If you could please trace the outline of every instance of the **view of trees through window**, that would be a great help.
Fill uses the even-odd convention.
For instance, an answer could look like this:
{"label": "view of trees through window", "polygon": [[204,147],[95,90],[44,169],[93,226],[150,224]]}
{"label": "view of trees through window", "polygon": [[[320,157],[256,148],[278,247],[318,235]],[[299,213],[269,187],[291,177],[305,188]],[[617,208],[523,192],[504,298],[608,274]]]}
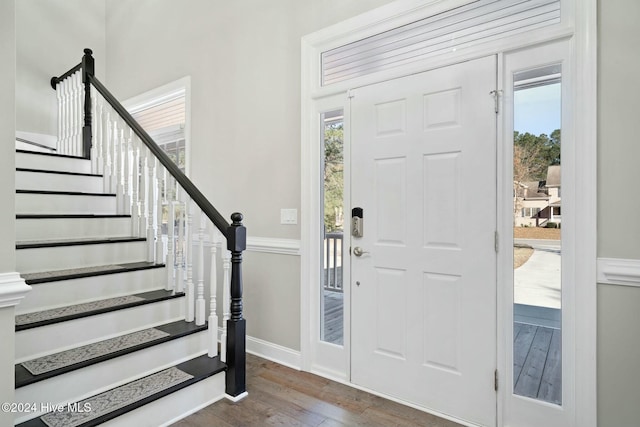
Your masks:
{"label": "view of trees through window", "polygon": [[325,209],[324,214],[325,232],[343,231],[343,196],[344,180],[343,143],[344,129],[342,119],[338,120],[326,123],[324,135],[324,203]]}

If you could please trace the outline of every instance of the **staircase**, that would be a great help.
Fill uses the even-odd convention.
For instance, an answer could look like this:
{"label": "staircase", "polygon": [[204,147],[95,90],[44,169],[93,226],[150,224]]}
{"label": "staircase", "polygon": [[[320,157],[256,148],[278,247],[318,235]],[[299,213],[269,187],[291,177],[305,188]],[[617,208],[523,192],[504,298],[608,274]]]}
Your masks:
{"label": "staircase", "polygon": [[[90,161],[79,158],[16,150],[16,245],[17,267],[32,290],[16,310],[16,401],[35,405],[16,418],[16,424],[22,426],[87,426],[109,421],[114,425],[161,425],[223,397],[225,364],[207,355],[207,327],[185,321],[185,294],[166,290],[167,270],[164,265],[146,261],[146,239],[131,235],[130,215],[115,214],[115,195],[102,193],[102,177],[90,173]],[[59,405],[72,411],[53,411]]]}
{"label": "staircase", "polygon": [[[166,426],[224,397],[237,401],[245,396],[245,322],[242,316],[242,254],[247,242],[241,214],[234,213],[230,225],[93,75],[93,57],[87,48],[81,64],[51,81],[59,100],[59,134],[55,151],[16,138],[16,269],[33,289],[16,308],[15,363],[15,425],[27,427],[126,426]],[[216,264],[222,263],[222,351],[218,352],[218,320],[216,302],[218,275]],[[205,240],[209,248],[210,271],[205,275]],[[220,250],[221,260],[217,258],[218,248],[226,239],[228,251]]]}

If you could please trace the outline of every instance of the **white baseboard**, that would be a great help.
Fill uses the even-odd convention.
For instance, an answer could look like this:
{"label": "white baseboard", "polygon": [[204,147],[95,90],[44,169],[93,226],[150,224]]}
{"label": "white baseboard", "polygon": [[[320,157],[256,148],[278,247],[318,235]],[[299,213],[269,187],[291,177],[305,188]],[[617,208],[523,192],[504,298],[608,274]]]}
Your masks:
{"label": "white baseboard", "polygon": [[[291,368],[297,370],[301,370],[301,353],[295,350],[253,337],[247,335],[246,340],[246,351],[249,353]],[[222,333],[222,329],[218,327],[218,338],[219,342]]]}
{"label": "white baseboard", "polygon": [[20,303],[20,302],[31,289],[31,286],[27,285],[18,272],[8,272],[6,273],[0,273],[0,308],[14,306]]}
{"label": "white baseboard", "polygon": [[630,259],[606,258],[598,258],[597,263],[597,282],[601,284],[608,284],[640,287],[640,260]]}

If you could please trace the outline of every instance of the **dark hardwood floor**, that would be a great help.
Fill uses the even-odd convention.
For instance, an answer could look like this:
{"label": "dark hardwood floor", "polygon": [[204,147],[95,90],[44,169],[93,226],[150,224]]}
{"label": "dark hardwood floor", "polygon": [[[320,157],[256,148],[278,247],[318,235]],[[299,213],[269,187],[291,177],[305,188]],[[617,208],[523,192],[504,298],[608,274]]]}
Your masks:
{"label": "dark hardwood floor", "polygon": [[219,401],[176,423],[174,427],[195,427],[310,426],[334,427],[338,426],[397,427],[461,427],[458,424],[326,379],[312,374],[297,371],[252,355],[247,355],[247,379],[248,397],[237,403],[232,403],[226,400]]}

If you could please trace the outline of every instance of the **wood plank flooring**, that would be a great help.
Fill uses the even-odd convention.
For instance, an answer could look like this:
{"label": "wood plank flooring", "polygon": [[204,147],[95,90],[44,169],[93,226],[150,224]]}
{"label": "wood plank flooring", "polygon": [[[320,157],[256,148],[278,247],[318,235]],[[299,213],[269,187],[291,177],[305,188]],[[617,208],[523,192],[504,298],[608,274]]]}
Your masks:
{"label": "wood plank flooring", "polygon": [[344,311],[343,304],[343,294],[339,292],[324,290],[324,316],[323,341],[339,345],[343,345],[343,332],[344,326],[343,315]]}
{"label": "wood plank flooring", "polygon": [[237,403],[232,403],[227,400],[217,402],[174,424],[175,427],[255,427],[272,426],[329,427],[348,426],[387,427],[391,426],[406,427],[462,427],[455,423],[329,380],[309,373],[297,371],[267,360],[247,354],[247,381],[248,397]]}
{"label": "wood plank flooring", "polygon": [[518,395],[535,398],[552,403],[562,404],[561,369],[561,330],[557,329],[514,322],[514,393]]}

